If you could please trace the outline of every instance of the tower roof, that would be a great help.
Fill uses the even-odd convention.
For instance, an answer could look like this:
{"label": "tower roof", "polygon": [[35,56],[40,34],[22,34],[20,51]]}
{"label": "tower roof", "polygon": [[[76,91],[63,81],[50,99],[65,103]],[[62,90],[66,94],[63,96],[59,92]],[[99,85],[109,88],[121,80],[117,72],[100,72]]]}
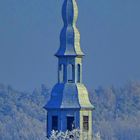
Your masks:
{"label": "tower roof", "polygon": [[84,55],[80,47],[80,34],[76,26],[76,23],[78,15],[78,8],[76,2],[76,0],[64,0],[63,6],[62,9],[62,16],[64,24],[64,25],[61,32],[60,37],[60,47],[56,54],[55,55],[59,57],[60,56],[82,56]]}
{"label": "tower roof", "polygon": [[44,108],[47,109],[94,109],[94,107],[90,102],[87,89],[86,88],[83,84],[67,83],[66,84],[62,83],[60,84],[56,84],[52,90],[51,97],[49,101]]}

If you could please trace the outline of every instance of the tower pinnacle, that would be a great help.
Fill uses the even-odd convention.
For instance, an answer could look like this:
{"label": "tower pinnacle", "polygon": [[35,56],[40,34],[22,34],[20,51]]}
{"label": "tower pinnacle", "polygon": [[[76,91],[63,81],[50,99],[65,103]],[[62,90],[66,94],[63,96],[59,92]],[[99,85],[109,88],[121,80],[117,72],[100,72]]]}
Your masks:
{"label": "tower pinnacle", "polygon": [[76,0],[64,0],[63,6],[62,9],[62,16],[64,24],[64,25],[61,32],[60,37],[60,47],[56,54],[56,56],[82,56],[84,55],[80,47],[80,35],[78,30],[76,26],[76,23],[78,15],[78,9],[77,5]]}

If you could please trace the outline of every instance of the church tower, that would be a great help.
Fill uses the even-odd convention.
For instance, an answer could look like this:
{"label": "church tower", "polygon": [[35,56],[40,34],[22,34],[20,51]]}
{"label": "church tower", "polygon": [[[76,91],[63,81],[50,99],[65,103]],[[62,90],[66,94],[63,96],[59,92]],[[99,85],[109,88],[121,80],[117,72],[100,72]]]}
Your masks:
{"label": "church tower", "polygon": [[62,15],[64,23],[64,25],[61,32],[60,39],[60,47],[55,55],[58,59],[58,80],[57,84],[53,87],[51,94],[51,97],[49,101],[46,105],[45,108],[47,111],[47,136],[49,137],[51,133],[52,130],[56,130],[61,131],[71,130],[75,128],[79,128],[81,131],[80,140],[84,140],[84,136],[88,140],[92,140],[93,135],[92,128],[92,112],[94,108],[92,104],[90,103],[87,89],[86,88],[82,82],[82,62],[84,54],[81,49],[80,46],[80,35],[78,30],[76,26],[76,23],[78,15],[78,9],[77,5],[76,0],[64,0],[63,6],[62,9]]}

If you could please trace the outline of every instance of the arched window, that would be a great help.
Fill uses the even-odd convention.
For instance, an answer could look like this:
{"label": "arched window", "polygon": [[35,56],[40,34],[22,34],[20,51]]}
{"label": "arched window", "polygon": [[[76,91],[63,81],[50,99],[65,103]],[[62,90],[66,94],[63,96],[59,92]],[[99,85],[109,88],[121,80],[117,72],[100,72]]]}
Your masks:
{"label": "arched window", "polygon": [[77,81],[79,84],[81,79],[80,78],[81,69],[80,71],[80,64],[78,64],[77,67]]}
{"label": "arched window", "polygon": [[68,77],[66,78],[68,78],[68,82],[73,82],[74,72],[74,65],[70,64],[69,64],[67,68],[67,73]]}
{"label": "arched window", "polygon": [[64,82],[64,66],[65,65],[61,64],[59,66],[59,80],[61,83]]}

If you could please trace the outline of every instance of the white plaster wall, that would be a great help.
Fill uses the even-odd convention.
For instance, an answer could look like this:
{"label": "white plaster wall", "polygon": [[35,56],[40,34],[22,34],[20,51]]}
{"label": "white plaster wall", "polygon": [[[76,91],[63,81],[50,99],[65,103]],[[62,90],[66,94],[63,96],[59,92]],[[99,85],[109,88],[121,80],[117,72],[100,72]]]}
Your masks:
{"label": "white plaster wall", "polygon": [[[86,140],[93,140],[93,136],[92,123],[92,110],[81,110],[80,113],[80,128],[82,135],[81,133],[80,140],[85,140],[84,137],[88,137],[87,138]],[[89,116],[89,130],[86,132],[83,131],[83,116]]]}

